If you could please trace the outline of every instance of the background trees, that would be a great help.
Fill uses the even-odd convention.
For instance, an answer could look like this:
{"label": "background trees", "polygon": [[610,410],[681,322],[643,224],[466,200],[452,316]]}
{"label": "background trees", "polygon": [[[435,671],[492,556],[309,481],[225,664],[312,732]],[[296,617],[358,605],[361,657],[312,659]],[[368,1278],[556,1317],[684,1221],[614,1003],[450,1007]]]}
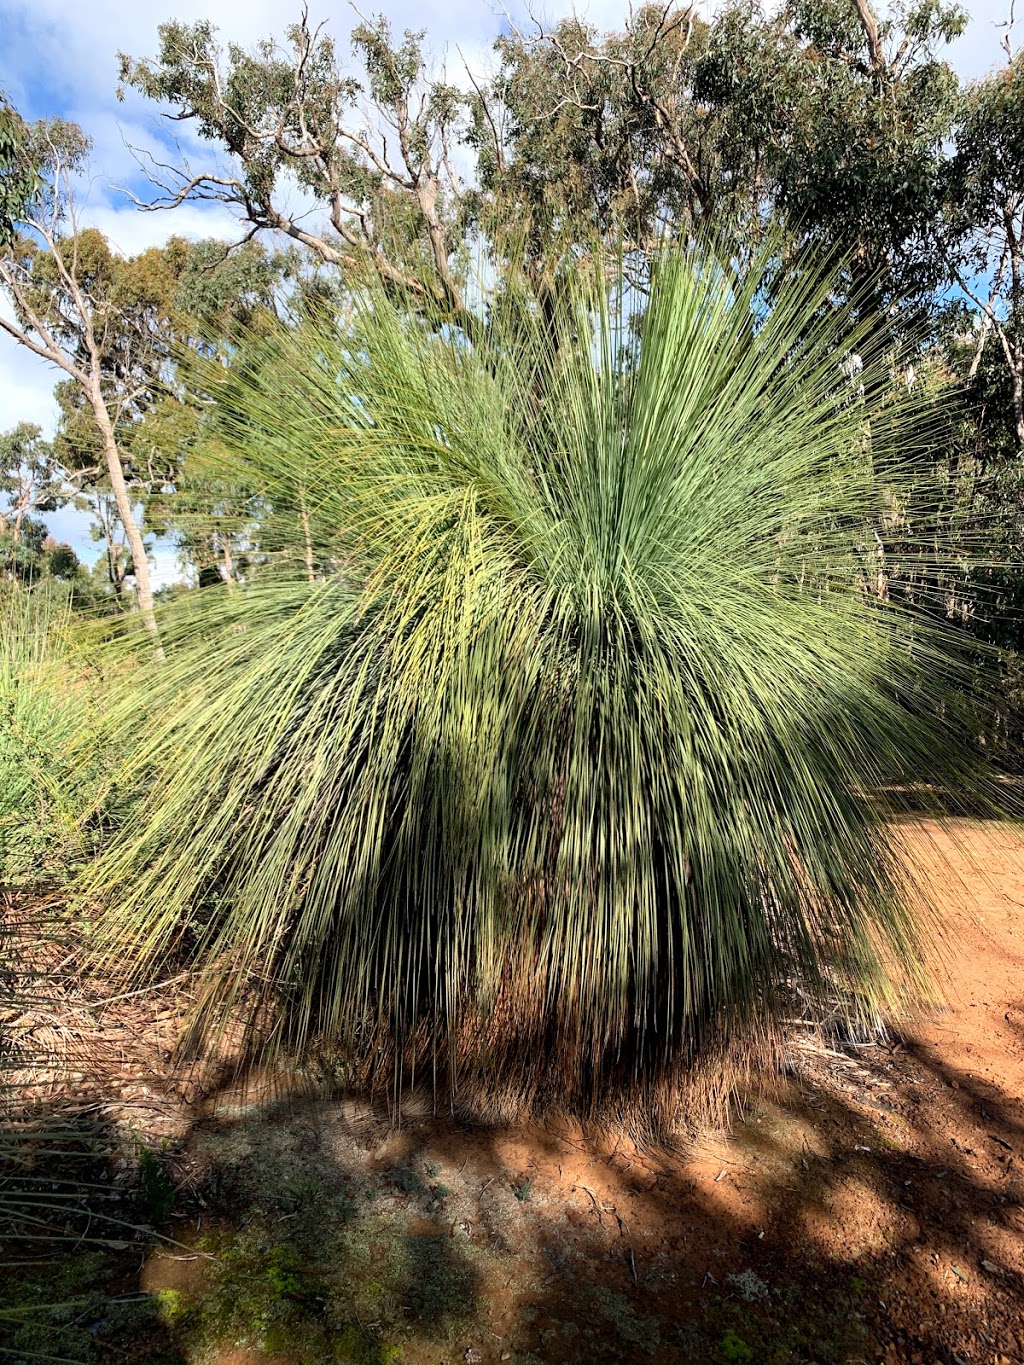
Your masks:
{"label": "background trees", "polygon": [[[173,238],[166,245],[127,258],[114,251],[99,231],[78,223],[74,178],[83,169],[90,143],[78,127],[53,120],[27,126],[9,112],[10,142],[11,228],[0,258],[0,286],[7,294],[11,312],[0,319],[0,327],[14,340],[65,373],[56,390],[61,415],[56,440],[47,458],[80,488],[91,490],[94,529],[102,541],[109,586],[119,603],[126,579],[132,579],[142,614],[152,634],[157,632],[147,551],[141,527],[146,502],[172,492],[195,416],[175,381],[176,355],[274,308],[274,290],[287,268],[285,256],[275,259],[254,242],[229,254],[221,243]],[[26,483],[30,471],[24,464],[19,473],[8,471],[11,536],[18,543],[29,502],[56,504],[54,493],[38,498]],[[44,472],[40,464],[32,477],[37,485]]]}
{"label": "background trees", "polygon": [[96,229],[80,229],[75,210],[72,178],[82,166],[90,144],[79,128],[58,120],[46,120],[22,130],[14,156],[21,173],[32,181],[32,191],[16,209],[12,219],[17,231],[0,254],[0,288],[6,293],[13,315],[0,315],[0,328],[21,345],[65,372],[70,405],[89,413],[105,472],[130,547],[139,608],[153,638],[158,634],[146,551],[129,490],[129,482],[116,428],[146,391],[153,299],[133,292],[120,263]]}
{"label": "background trees", "polygon": [[[361,70],[349,75],[339,63],[334,41],[304,10],[299,21],[287,29],[283,47],[268,39],[251,54],[232,44],[223,53],[208,22],[161,24],[159,53],[153,61],[121,55],[121,80],[173,109],[177,118],[195,120],[202,137],[220,144],[233,160],[231,172],[194,171],[187,165],[160,168],[169,174],[154,204],[167,208],[192,197],[232,203],[252,232],[272,230],[286,234],[328,264],[340,266],[352,258],[369,261],[388,285],[418,296],[426,289],[461,318],[467,315],[455,263],[463,224],[461,180],[454,162],[462,100],[454,88],[431,76],[423,48],[423,33],[407,33],[396,42],[384,17],[359,23],[350,36]],[[312,197],[327,219],[326,227],[312,227],[286,208],[289,180]],[[427,276],[417,267],[426,260],[431,268]]]}
{"label": "background trees", "polygon": [[938,233],[950,277],[978,312],[977,342],[967,378],[975,379],[988,337],[1000,350],[1009,389],[1009,406],[1016,443],[1024,447],[1024,336],[1022,332],[1024,301],[1024,61],[1011,55],[1006,67],[965,93],[959,105],[955,127],[956,153],[943,169],[943,197]]}
{"label": "background trees", "polygon": [[0,495],[5,498],[6,508],[0,512],[0,537],[6,542],[8,570],[12,575],[17,572],[25,543],[37,525],[33,514],[53,511],[68,499],[67,475],[57,462],[51,443],[43,441],[40,427],[29,423],[19,423],[13,430],[0,434]]}
{"label": "background trees", "polygon": [[[1022,69],[1009,40],[992,76],[965,89],[948,62],[948,44],[964,26],[964,12],[943,0],[916,0],[876,13],[868,0],[797,0],[773,13],[730,2],[708,16],[674,3],[638,7],[615,33],[576,20],[508,29],[496,44],[490,73],[437,59],[424,32],[394,33],[384,18],[361,18],[344,43],[303,10],[278,42],[269,37],[250,51],[220,43],[211,23],[165,22],[154,55],[121,55],[121,80],[198,133],[209,158],[147,163],[155,188],[143,201],[150,210],[211,198],[238,212],[240,245],[172,241],[129,261],[73,221],[68,175],[85,155],[84,135],[67,127],[29,130],[10,109],[3,115],[5,204],[48,208],[58,230],[58,252],[26,221],[7,255],[68,359],[82,367],[93,328],[100,399],[118,456],[114,477],[93,391],[65,370],[56,453],[70,471],[94,468],[108,502],[99,518],[117,590],[146,555],[135,521],[173,538],[196,574],[236,577],[238,548],[251,574],[276,542],[257,489],[204,508],[201,406],[187,402],[178,359],[182,351],[214,345],[231,364],[239,328],[288,325],[312,305],[338,311],[361,271],[377,274],[393,298],[472,333],[484,325],[505,271],[525,269],[542,301],[575,264],[598,251],[623,261],[634,287],[646,288],[648,258],[664,239],[687,240],[710,226],[738,260],[750,256],[771,233],[789,267],[823,249],[843,258],[842,290],[884,321],[900,383],[959,384],[955,419],[920,457],[922,479],[946,483],[952,506],[971,503],[971,518],[962,518],[966,567],[954,598],[986,638],[998,609],[984,596],[1000,578],[999,600],[1009,604],[1014,570],[969,565],[979,536],[990,536],[991,557],[1014,558],[1024,379],[1022,343]],[[72,241],[86,321],[58,267]],[[62,171],[64,190],[43,189],[43,168]],[[878,532],[890,558],[897,549],[895,524]],[[127,553],[109,548],[123,530]]]}

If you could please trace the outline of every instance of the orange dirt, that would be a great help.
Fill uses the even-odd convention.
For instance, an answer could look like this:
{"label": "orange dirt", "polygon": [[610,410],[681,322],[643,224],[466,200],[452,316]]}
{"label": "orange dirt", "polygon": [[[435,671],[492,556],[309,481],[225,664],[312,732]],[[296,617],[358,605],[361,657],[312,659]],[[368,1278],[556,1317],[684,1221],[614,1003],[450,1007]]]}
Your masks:
{"label": "orange dirt", "polygon": [[[745,1098],[731,1134],[710,1134],[684,1151],[656,1153],[561,1125],[474,1129],[423,1116],[390,1133],[373,1113],[347,1102],[182,1099],[182,1082],[154,1052],[123,1113],[108,1099],[109,1117],[146,1127],[155,1135],[182,1135],[180,1174],[187,1199],[227,1198],[229,1210],[258,1201],[262,1169],[288,1188],[313,1180],[322,1192],[405,1166],[440,1170],[448,1193],[442,1211],[415,1209],[398,1195],[378,1206],[406,1218],[406,1240],[446,1244],[474,1259],[478,1279],[473,1317],[454,1346],[417,1345],[401,1357],[411,1363],[649,1360],[671,1362],[881,1361],[901,1365],[1024,1365],[1024,832],[963,822],[950,830],[932,826],[911,835],[915,861],[931,888],[943,930],[936,960],[947,1003],[891,1024],[888,1041],[851,1048],[794,1035],[791,1068],[779,1085]],[[179,1226],[181,1238],[211,1215],[193,1201]],[[183,1284],[151,1259],[145,1287]],[[139,1028],[132,1026],[132,1069],[141,1065]],[[250,1357],[224,1354],[221,1365]]]}

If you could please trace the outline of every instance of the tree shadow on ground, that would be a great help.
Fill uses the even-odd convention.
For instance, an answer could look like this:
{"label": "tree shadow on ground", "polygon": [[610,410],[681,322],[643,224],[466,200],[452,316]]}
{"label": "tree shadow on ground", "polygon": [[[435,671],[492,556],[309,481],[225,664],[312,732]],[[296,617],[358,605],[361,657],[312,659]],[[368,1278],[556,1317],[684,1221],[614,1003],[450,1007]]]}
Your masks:
{"label": "tree shadow on ground", "polygon": [[[643,1353],[653,1359],[796,1361],[990,1362],[1024,1358],[1020,1154],[1024,1149],[1024,1126],[1017,1098],[997,1096],[920,1048],[897,1057],[880,1049],[875,1062],[857,1061],[857,1085],[805,1073],[774,1102],[750,1101],[732,1143],[641,1180],[612,1156],[595,1163],[585,1192],[592,1213],[568,1252],[577,1273],[556,1272],[541,1303],[531,1305],[530,1322],[517,1324],[522,1344],[542,1360],[629,1359],[628,1343],[616,1345],[605,1329],[601,1356],[578,1352],[578,1334],[620,1310],[594,1297],[594,1285],[629,1304],[631,1330],[645,1323]],[[566,1264],[565,1238],[551,1227],[546,1236],[552,1263]],[[573,1278],[589,1287],[575,1299],[567,1285]],[[566,1342],[553,1328],[570,1325]]]}
{"label": "tree shadow on ground", "polygon": [[[402,1129],[370,1106],[343,1100],[250,1098],[225,1090],[176,1151],[126,1150],[124,1134],[92,1122],[84,1128],[76,1178],[93,1191],[36,1251],[36,1267],[7,1278],[4,1303],[21,1292],[29,1307],[69,1297],[78,1306],[0,1327],[0,1358],[13,1362],[42,1354],[92,1362],[289,1361],[512,1361],[900,1362],[951,1365],[1024,1361],[1024,1114],[1019,1098],[947,1064],[926,1046],[898,1045],[837,1052],[818,1046],[797,1052],[796,1070],[778,1089],[744,1097],[732,1137],[705,1137],[678,1151],[642,1150],[615,1133],[589,1134],[570,1124],[476,1127],[407,1107]],[[82,1231],[103,1210],[153,1227],[161,1185],[154,1168],[173,1186],[174,1207],[163,1208],[165,1241],[134,1231],[87,1248]],[[44,1184],[54,1173],[53,1158],[41,1147],[34,1169]]]}
{"label": "tree shadow on ground", "polygon": [[927,1047],[898,1045],[840,1052],[811,1047],[779,1089],[745,1097],[732,1137],[702,1138],[680,1152],[640,1149],[615,1134],[590,1135],[569,1124],[480,1127],[406,1110],[402,1129],[390,1128],[387,1115],[355,1102],[300,1099],[245,1104],[225,1096],[197,1126],[176,1163],[181,1192],[180,1235],[218,1259],[197,1284],[159,1253],[150,1258],[139,1283],[152,1293],[177,1294],[170,1328],[188,1360],[217,1337],[300,1362],[338,1359],[511,1362],[632,1361],[791,1362],[875,1361],[952,1365],[1024,1361],[1024,1222],[1024,1118],[1019,1100],[945,1064]]}
{"label": "tree shadow on ground", "polygon": [[159,1242],[175,1195],[169,1172],[160,1156],[141,1142],[129,1140],[91,1110],[57,1097],[14,1104],[8,1094],[0,1119],[0,1361],[55,1359],[91,1364],[103,1360],[178,1365],[182,1358],[158,1317],[157,1306],[138,1286],[138,1271],[150,1247]]}
{"label": "tree shadow on ground", "polygon": [[[94,1178],[127,1209],[173,1185],[161,1244],[151,1235],[105,1251],[92,1269],[82,1260],[89,1213],[53,1240],[35,1280],[40,1293],[61,1291],[72,1262],[91,1308],[64,1324],[91,1362],[319,1365],[324,1361],[516,1362],[886,1362],[897,1365],[1024,1365],[1024,1103],[1017,1092],[1024,1041],[1024,999],[1017,992],[1017,865],[1000,854],[1001,843],[967,830],[974,856],[963,901],[991,918],[1012,915],[999,931],[968,939],[977,1003],[988,1006],[989,972],[1000,977],[998,1013],[950,1016],[951,1027],[973,1028],[963,1047],[898,1040],[885,1047],[794,1040],[792,1074],[740,1097],[732,1137],[704,1134],[674,1151],[639,1148],[615,1132],[587,1132],[568,1122],[478,1126],[433,1113],[429,1101],[412,1095],[396,1130],[388,1113],[359,1102],[303,1094],[301,1077],[284,1076],[278,1089],[257,1074],[241,1089],[227,1064],[186,1085],[169,1060],[177,1013],[173,997],[148,1003],[146,1015],[104,1016],[80,1064],[92,1089]],[[97,1301],[142,1303],[127,1328]],[[999,877],[1000,894],[983,898],[978,866]],[[76,1358],[51,1335],[37,1353]],[[23,1118],[48,1118],[48,1099],[24,1107]],[[930,841],[923,861],[945,858],[938,841]],[[150,1157],[131,1130],[141,1122]]]}

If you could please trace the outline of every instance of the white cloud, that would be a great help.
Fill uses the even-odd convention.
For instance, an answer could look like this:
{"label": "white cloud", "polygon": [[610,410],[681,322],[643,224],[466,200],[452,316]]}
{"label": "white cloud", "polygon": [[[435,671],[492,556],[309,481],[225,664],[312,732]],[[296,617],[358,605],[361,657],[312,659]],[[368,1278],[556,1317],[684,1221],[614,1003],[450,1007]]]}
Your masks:
{"label": "white cloud", "polygon": [[96,95],[95,108],[113,107],[117,75],[117,53],[122,50],[133,56],[144,56],[156,49],[158,23],[172,17],[188,21],[210,19],[231,39],[247,45],[280,26],[283,8],[279,0],[171,0],[157,8],[147,3],[128,3],[124,0],[90,0],[86,3],[73,3],[69,0],[6,0],[0,8],[8,37],[8,52],[3,65],[15,67],[15,80],[3,75],[10,90],[30,90],[39,80],[39,71],[46,70],[48,85],[64,91],[70,103],[86,91]]}
{"label": "white cloud", "polygon": [[53,392],[58,376],[56,369],[5,338],[0,338],[0,430],[6,430],[21,421],[33,422],[39,425],[47,435],[52,435],[56,420],[57,410]]}
{"label": "white cloud", "polygon": [[128,199],[116,195],[116,191],[89,203],[83,211],[83,219],[101,230],[116,249],[126,255],[134,255],[152,246],[161,246],[172,236],[199,237],[213,237],[226,241],[237,240],[242,234],[237,215],[224,205],[185,204],[172,211],[139,211]]}
{"label": "white cloud", "polygon": [[[5,334],[0,334],[0,431],[6,430],[21,421],[32,422],[40,426],[46,435],[52,434],[56,420],[57,409],[53,394],[54,386],[60,376],[56,367],[38,357]],[[14,313],[9,300],[0,294],[0,314],[9,320],[14,320]]]}

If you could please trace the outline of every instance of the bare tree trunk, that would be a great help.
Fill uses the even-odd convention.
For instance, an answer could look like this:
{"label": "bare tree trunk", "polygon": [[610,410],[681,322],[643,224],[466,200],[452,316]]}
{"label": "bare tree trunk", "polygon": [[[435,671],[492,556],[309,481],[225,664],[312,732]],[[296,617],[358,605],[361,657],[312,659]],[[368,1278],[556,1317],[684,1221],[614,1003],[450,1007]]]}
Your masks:
{"label": "bare tree trunk", "polygon": [[1019,443],[1024,447],[1024,362],[1019,358],[1017,364],[1011,368],[1012,398],[1016,432]]}
{"label": "bare tree trunk", "polygon": [[226,582],[230,586],[234,586],[237,580],[235,576],[231,548],[231,537],[229,533],[223,533],[222,538],[222,542],[223,562]]}
{"label": "bare tree trunk", "polygon": [[118,611],[124,610],[122,601],[123,595],[123,582],[121,574],[118,569],[116,557],[109,527],[105,531],[107,550],[108,577],[116,599]]}
{"label": "bare tree trunk", "polygon": [[[990,310],[986,309],[982,314],[978,340],[968,375],[969,381],[973,381],[978,371],[989,333],[992,327],[992,319]],[[997,298],[1007,262],[1007,253],[1004,252],[994,275],[989,296],[990,308],[993,301]]]}
{"label": "bare tree trunk", "polygon": [[303,529],[304,539],[304,557],[307,573],[307,577],[310,582],[315,582],[315,571],[311,535],[310,522],[305,502],[304,490],[301,490],[299,499],[300,513],[300,518]]}
{"label": "bare tree trunk", "polygon": [[886,63],[877,20],[867,0],[853,0],[867,44],[871,66],[877,79],[881,79]]}
{"label": "bare tree trunk", "polygon": [[163,653],[159,640],[159,631],[155,615],[149,567],[142,535],[136,522],[112,423],[100,390],[98,379],[93,379],[89,389],[89,397],[102,442],[107,471],[119,517],[123,525],[131,552],[138,604],[147,630],[154,639],[156,658],[163,659]]}

